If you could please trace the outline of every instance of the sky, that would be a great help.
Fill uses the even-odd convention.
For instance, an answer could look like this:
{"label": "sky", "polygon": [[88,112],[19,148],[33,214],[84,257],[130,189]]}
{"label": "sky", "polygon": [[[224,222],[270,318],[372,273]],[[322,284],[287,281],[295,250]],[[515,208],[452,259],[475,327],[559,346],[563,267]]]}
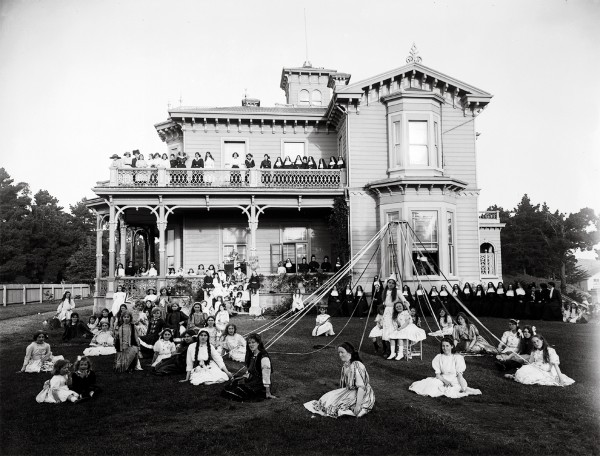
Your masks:
{"label": "sky", "polygon": [[[263,107],[286,102],[279,85],[282,66],[300,66],[308,57],[312,64],[352,74],[351,83],[403,65],[414,41],[423,64],[495,95],[476,121],[478,181],[481,191],[479,210],[495,204],[512,210],[526,192],[535,204],[544,202],[566,214],[587,206],[600,211],[600,26],[600,0],[552,0],[352,1],[243,1],[163,0],[0,0],[0,163],[15,180],[29,183],[33,193],[45,188],[66,207],[94,194],[91,189],[97,181],[109,179],[109,156],[137,148],[146,153],[166,150],[153,125],[167,119],[167,106],[226,106],[239,105],[244,95],[259,98]],[[304,32],[304,13],[307,18],[307,41]]]}

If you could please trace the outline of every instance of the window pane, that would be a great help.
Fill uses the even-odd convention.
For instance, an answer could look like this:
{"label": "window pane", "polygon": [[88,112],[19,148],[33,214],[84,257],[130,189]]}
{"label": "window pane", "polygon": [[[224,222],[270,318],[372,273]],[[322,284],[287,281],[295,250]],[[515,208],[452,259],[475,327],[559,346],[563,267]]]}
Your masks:
{"label": "window pane", "polygon": [[409,165],[428,165],[428,150],[427,146],[409,145]]}
{"label": "window pane", "polygon": [[394,152],[396,164],[401,166],[402,164],[401,135],[402,122],[398,121],[393,123],[393,130]]}
{"label": "window pane", "polygon": [[428,154],[428,125],[427,121],[409,121],[408,125],[409,129],[409,165],[429,165]]}
{"label": "window pane", "polygon": [[298,104],[301,105],[309,105],[310,103],[310,96],[308,90],[302,90],[299,92],[298,99]]}
{"label": "window pane", "polygon": [[313,90],[312,94],[312,98],[311,105],[314,106],[321,106],[322,104],[322,95],[320,91],[318,90]]}
{"label": "window pane", "polygon": [[415,247],[420,248],[425,248],[429,250],[438,250],[438,232],[437,211],[416,211],[412,213],[413,224],[413,228],[418,239],[415,239]]}
{"label": "window pane", "polygon": [[302,241],[307,241],[307,229],[302,227],[296,228],[283,228],[283,240],[287,242]]}
{"label": "window pane", "polygon": [[293,161],[298,154],[301,158],[305,156],[305,142],[284,142],[284,157],[289,157]]}
{"label": "window pane", "polygon": [[247,242],[246,240],[247,232],[246,228],[238,227],[231,227],[227,228],[224,228],[223,233],[223,244],[246,244]]}

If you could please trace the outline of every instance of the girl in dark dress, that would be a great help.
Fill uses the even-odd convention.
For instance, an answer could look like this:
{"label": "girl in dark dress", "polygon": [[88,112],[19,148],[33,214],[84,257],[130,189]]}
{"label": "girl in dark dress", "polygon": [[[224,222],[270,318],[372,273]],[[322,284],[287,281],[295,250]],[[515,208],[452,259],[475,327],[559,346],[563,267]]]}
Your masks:
{"label": "girl in dark dress", "polygon": [[329,261],[329,257],[325,255],[324,260],[321,264],[321,269],[323,273],[327,273],[331,272],[332,266],[330,262]]}
{"label": "girl in dark dress", "polygon": [[[268,154],[265,154],[263,159],[260,164],[260,168],[266,170],[271,170],[272,166],[270,158]],[[264,172],[266,173],[261,173],[261,183],[266,184],[270,184],[272,180],[272,176],[271,173],[268,173]]]}
{"label": "girl in dark dress", "polygon": [[153,374],[157,375],[165,375],[182,374],[186,372],[186,363],[187,349],[194,341],[196,334],[194,330],[188,330],[184,332],[181,343],[177,346],[176,351],[171,357],[161,360],[154,368]]}
{"label": "girl in dark dress", "polygon": [[185,328],[187,326],[187,322],[189,318],[186,314],[181,311],[178,302],[173,302],[170,309],[167,313],[165,319],[165,327],[172,329],[174,333],[173,337],[179,337],[180,333],[182,332],[182,328]]}
{"label": "girl in dark dress", "polygon": [[85,339],[89,338],[89,339],[93,338],[94,334],[90,331],[88,327],[84,322],[80,320],[78,312],[72,312],[70,320],[67,321],[64,332],[62,338],[63,341],[69,341],[73,339],[77,339],[81,338]]}
{"label": "girl in dark dress", "polygon": [[160,334],[165,327],[165,321],[161,317],[161,312],[160,308],[156,307],[152,309],[148,324],[148,329],[146,335],[139,337],[139,341],[141,350],[144,355],[152,356],[154,352],[154,345],[159,338]]}
{"label": "girl in dark dress", "polygon": [[74,366],[74,371],[71,377],[72,381],[72,384],[70,389],[78,393],[82,399],[89,399],[97,395],[102,390],[96,386],[96,375],[92,368],[92,364],[89,358],[84,356],[79,359],[76,362]]}
{"label": "girl in dark dress", "polygon": [[[196,152],[191,164],[191,168],[195,169],[199,169],[204,168],[204,161],[200,153]],[[203,175],[203,171],[193,171],[192,174],[191,183],[196,185],[204,182]]]}
{"label": "girl in dark dress", "polygon": [[[267,154],[265,154],[263,160],[261,161],[260,168],[263,169],[271,169],[272,165],[271,164],[270,156]],[[282,159],[278,158],[279,161],[282,161],[280,160]]]}
{"label": "girl in dark dress", "polygon": [[225,387],[222,393],[223,396],[236,401],[247,401],[276,398],[272,394],[272,381],[271,377],[272,371],[272,365],[270,357],[268,353],[265,349],[260,334],[252,333],[247,336],[247,343],[245,363],[246,369],[246,373],[242,379],[233,380],[231,384]]}

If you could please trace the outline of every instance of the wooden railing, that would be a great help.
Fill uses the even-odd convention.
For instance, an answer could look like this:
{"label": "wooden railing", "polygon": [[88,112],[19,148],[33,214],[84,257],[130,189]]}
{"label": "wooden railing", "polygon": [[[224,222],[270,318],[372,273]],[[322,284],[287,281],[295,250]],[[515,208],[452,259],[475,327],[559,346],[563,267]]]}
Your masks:
{"label": "wooden railing", "polygon": [[479,214],[479,219],[481,219],[500,222],[500,220],[499,211],[480,211]]}
{"label": "wooden railing", "polygon": [[496,276],[496,262],[495,253],[480,253],[480,270],[482,276]]}
{"label": "wooden railing", "polygon": [[299,188],[308,189],[337,189],[343,187],[343,170],[337,169],[210,169],[198,168],[194,169],[184,168],[111,168],[110,181],[99,183],[100,186],[119,187],[154,187],[231,188],[268,188],[295,189]]}
{"label": "wooden railing", "polygon": [[71,292],[71,297],[79,299],[90,297],[91,291],[89,284],[4,284],[2,287],[2,294],[0,304],[4,306],[12,304],[16,304],[41,303],[45,301],[52,301],[61,299],[65,292]]}

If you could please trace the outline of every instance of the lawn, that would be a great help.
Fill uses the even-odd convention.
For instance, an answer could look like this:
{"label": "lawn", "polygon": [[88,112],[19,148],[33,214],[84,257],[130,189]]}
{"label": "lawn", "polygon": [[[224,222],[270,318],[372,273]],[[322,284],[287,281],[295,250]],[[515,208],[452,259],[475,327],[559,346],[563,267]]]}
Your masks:
{"label": "lawn", "polygon": [[[336,420],[311,415],[302,404],[336,387],[341,366],[334,348],[327,348],[311,355],[287,355],[280,352],[309,352],[318,340],[309,337],[315,316],[309,315],[271,348],[277,399],[258,403],[232,403],[220,397],[221,385],[200,386],[178,383],[179,377],[155,377],[148,371],[117,375],[112,373],[112,357],[95,358],[95,368],[103,394],[93,401],[76,404],[36,404],[35,398],[49,374],[14,374],[21,366],[26,346],[39,322],[35,315],[21,318],[22,325],[6,325],[10,320],[0,322],[0,344],[1,446],[3,454],[167,454],[256,455],[296,455],[489,454],[598,454],[600,438],[599,402],[598,326],[565,324],[557,322],[535,322],[539,332],[544,334],[560,355],[562,371],[577,381],[567,388],[522,385],[503,379],[490,357],[468,357],[466,378],[470,386],[481,389],[484,394],[458,400],[421,397],[407,390],[412,382],[432,375],[431,360],[438,351],[438,342],[431,337],[424,341],[424,360],[388,361],[374,355],[370,341],[365,341],[362,355],[376,395],[376,405],[371,413],[360,419],[345,418]],[[49,337],[54,352],[72,360],[84,350],[86,344],[62,344],[59,331]],[[365,320],[353,319],[338,340],[359,343]],[[261,323],[241,317],[233,319],[242,333],[247,333]],[[498,336],[505,330],[506,321],[499,319],[483,319]],[[333,318],[334,329],[339,332],[346,320]],[[227,361],[230,371],[236,371],[241,364]],[[370,320],[367,333],[373,325]]]}

